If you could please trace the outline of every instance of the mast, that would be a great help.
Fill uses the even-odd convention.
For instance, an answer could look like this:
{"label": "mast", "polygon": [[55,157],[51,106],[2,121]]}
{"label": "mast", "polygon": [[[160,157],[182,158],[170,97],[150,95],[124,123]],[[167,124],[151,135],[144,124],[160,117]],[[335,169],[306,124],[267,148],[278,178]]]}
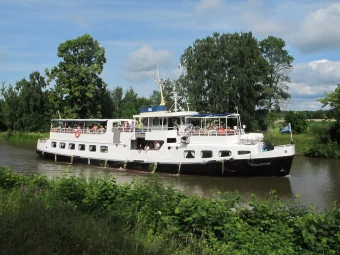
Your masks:
{"label": "mast", "polygon": [[156,70],[157,76],[157,80],[153,79],[155,78],[150,77],[150,79],[151,79],[156,83],[158,84],[160,91],[160,95],[161,99],[160,106],[161,106],[165,105],[165,101],[164,100],[162,88],[163,88],[164,81],[161,79],[160,78],[158,66],[157,64],[157,72]]}
{"label": "mast", "polygon": [[171,108],[170,107],[170,112],[173,107],[173,111],[176,112],[183,109],[178,102],[182,97],[180,96],[178,96],[178,94],[175,90],[175,85],[173,85],[173,91],[170,93],[173,95],[169,97],[174,101],[174,102]]}

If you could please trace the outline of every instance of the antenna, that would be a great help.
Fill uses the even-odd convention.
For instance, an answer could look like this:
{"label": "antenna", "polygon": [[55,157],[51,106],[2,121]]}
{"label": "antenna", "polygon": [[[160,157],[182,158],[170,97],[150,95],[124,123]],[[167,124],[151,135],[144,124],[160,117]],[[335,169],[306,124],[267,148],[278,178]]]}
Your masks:
{"label": "antenna", "polygon": [[156,70],[157,76],[157,80],[153,79],[155,78],[150,77],[150,79],[151,79],[156,83],[159,85],[160,93],[161,100],[160,105],[160,106],[165,105],[163,94],[163,90],[162,92],[163,86],[166,83],[162,80],[164,79],[160,79],[158,65],[157,66],[157,72]]}

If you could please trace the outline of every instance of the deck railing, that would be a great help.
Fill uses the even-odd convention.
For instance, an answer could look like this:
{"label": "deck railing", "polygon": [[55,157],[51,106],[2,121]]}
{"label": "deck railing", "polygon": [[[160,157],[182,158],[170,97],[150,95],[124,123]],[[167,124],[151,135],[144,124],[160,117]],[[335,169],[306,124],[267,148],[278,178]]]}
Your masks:
{"label": "deck railing", "polygon": [[244,134],[244,129],[231,130],[227,132],[228,131],[222,130],[212,130],[203,129],[199,130],[194,130],[186,131],[182,134],[185,136],[231,136],[235,135]]}
{"label": "deck railing", "polygon": [[[244,129],[237,129],[228,131],[222,130],[212,130],[206,129],[194,130],[184,131],[180,129],[178,130],[177,128],[177,131],[178,135],[185,136],[230,136],[234,135],[245,134]],[[95,134],[93,135],[101,134],[105,134],[107,131],[104,129],[98,129],[95,131],[91,129],[85,129],[63,128],[52,128],[51,127],[50,132],[57,133],[70,133],[74,134],[74,133],[78,132],[81,134]],[[113,127],[110,132],[114,132],[115,129],[119,129],[120,132],[134,132],[139,133],[157,131],[162,131],[162,129],[156,128],[132,128],[134,129],[119,127],[120,128]],[[163,131],[176,130],[175,128],[165,128],[167,129],[163,129]]]}

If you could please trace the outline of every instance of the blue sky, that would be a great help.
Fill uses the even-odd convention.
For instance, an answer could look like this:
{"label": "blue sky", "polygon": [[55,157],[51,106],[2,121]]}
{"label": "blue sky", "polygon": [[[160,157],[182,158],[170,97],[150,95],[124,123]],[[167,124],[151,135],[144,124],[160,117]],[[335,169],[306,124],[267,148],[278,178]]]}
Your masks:
{"label": "blue sky", "polygon": [[0,29],[1,33],[0,48],[0,80],[12,84],[37,70],[44,74],[44,68],[50,68],[58,63],[57,52],[58,44],[88,33],[106,49],[107,62],[104,67],[102,78],[112,87],[121,86],[125,89],[132,87],[141,96],[149,97],[157,87],[148,77],[154,73],[156,65],[160,64],[162,77],[173,79],[177,79],[181,71],[178,67],[180,56],[184,50],[197,39],[211,36],[213,32],[228,33],[252,31],[254,36],[259,40],[271,35],[283,38],[291,55],[295,58],[294,68],[290,74],[292,82],[289,86],[292,97],[283,109],[304,110],[316,110],[322,107],[315,99],[322,97],[324,91],[332,92],[340,81],[340,1],[290,0],[250,0],[246,1],[226,0],[169,0],[165,1],[147,0],[53,0],[0,0]]}

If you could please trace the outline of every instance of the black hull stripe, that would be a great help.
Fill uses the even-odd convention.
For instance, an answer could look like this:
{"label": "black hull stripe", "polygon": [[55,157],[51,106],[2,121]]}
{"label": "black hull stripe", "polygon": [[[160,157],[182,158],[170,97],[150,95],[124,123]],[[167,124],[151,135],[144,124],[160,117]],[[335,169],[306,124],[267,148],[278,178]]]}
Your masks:
{"label": "black hull stripe", "polygon": [[[119,168],[122,167],[130,170],[153,171],[173,174],[198,175],[221,176],[282,176],[289,175],[291,168],[294,156],[281,157],[249,160],[247,159],[229,161],[231,160],[223,161],[225,163],[213,161],[201,164],[202,163],[186,164],[163,164],[159,163],[155,165],[151,163],[144,163],[141,161],[137,162],[109,161],[106,162],[107,167]],[[106,160],[90,159],[90,165],[104,166]],[[73,157],[73,163],[88,164],[88,158]],[[45,158],[54,159],[55,155],[50,153],[45,152],[42,156],[42,151],[36,150],[37,154]],[[57,155],[57,161],[66,161],[70,162],[71,160],[70,156]]]}

